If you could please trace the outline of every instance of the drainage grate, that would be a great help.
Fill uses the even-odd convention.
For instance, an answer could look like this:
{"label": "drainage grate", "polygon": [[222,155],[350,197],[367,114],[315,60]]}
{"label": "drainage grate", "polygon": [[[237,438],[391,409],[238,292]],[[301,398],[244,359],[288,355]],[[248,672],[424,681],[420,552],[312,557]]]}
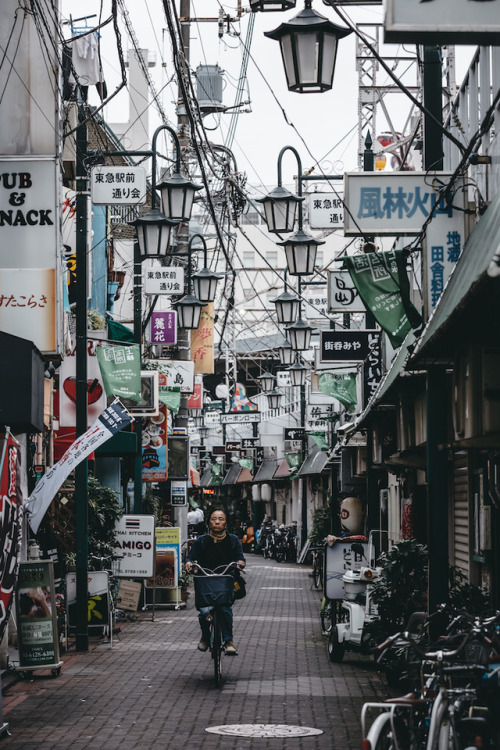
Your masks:
{"label": "drainage grate", "polygon": [[206,728],[206,732],[215,734],[248,737],[256,737],[279,738],[313,736],[323,734],[322,730],[309,727],[278,724],[236,724],[234,725],[224,725]]}

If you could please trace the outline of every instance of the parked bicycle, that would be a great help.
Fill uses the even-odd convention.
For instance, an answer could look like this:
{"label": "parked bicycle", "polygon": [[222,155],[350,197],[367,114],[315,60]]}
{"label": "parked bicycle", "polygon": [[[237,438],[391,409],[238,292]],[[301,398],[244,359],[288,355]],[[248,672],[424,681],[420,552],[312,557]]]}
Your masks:
{"label": "parked bicycle", "polygon": [[193,562],[195,598],[196,609],[209,608],[209,610],[205,615],[205,620],[209,623],[210,631],[210,650],[214,668],[214,679],[216,687],[220,687],[222,676],[221,658],[224,651],[224,643],[222,635],[221,618],[221,608],[232,604],[234,600],[234,578],[228,571],[238,568],[237,562],[232,562],[225,566],[221,566],[214,570],[205,569],[196,562]]}
{"label": "parked bicycle", "polygon": [[[472,750],[477,747],[498,748],[499,733],[498,710],[500,668],[488,669],[489,662],[498,658],[500,613],[484,620],[455,610],[455,616],[447,629],[447,635],[427,650],[408,632],[397,633],[379,646],[379,662],[388,651],[406,649],[409,656],[413,651],[420,663],[420,689],[407,695],[381,703],[366,703],[362,712],[363,750]],[[368,713],[376,709],[379,713],[366,733]],[[441,613],[448,609],[444,605],[437,611]]]}
{"label": "parked bicycle", "polygon": [[311,548],[312,558],[312,572],[313,584],[316,589],[323,588],[324,576],[325,552],[325,543]]}

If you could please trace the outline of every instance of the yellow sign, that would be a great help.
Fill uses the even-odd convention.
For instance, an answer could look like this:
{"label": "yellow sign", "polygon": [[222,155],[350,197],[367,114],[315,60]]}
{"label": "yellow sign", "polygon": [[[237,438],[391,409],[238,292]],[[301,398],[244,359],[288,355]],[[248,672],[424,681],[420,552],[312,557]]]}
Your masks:
{"label": "yellow sign", "polygon": [[161,527],[155,529],[156,545],[176,544],[180,544],[180,528],[176,527]]}

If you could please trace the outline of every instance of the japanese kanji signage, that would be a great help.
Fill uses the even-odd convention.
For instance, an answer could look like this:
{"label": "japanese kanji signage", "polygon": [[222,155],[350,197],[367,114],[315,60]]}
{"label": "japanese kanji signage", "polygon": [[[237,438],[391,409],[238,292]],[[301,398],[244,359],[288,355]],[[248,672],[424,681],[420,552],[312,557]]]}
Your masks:
{"label": "japanese kanji signage", "polygon": [[150,340],[152,344],[171,345],[175,345],[177,340],[177,315],[176,311],[170,310],[171,311],[155,312],[151,313],[150,334]]}
{"label": "japanese kanji signage", "polygon": [[278,388],[283,387],[291,387],[291,378],[290,373],[285,370],[276,372],[276,383]]}
{"label": "japanese kanji signage", "polygon": [[91,169],[91,197],[93,205],[114,205],[118,204],[127,205],[144,204],[146,200],[146,170],[142,167],[118,166],[107,166],[101,165]]}
{"label": "japanese kanji signage", "polygon": [[191,358],[194,362],[195,374],[213,374],[214,370],[214,303],[209,303],[202,308],[199,325],[197,329],[191,331]]}
{"label": "japanese kanji signage", "polygon": [[193,394],[188,397],[187,405],[188,409],[201,409],[203,406],[203,375],[195,375],[194,382],[194,390]]}
{"label": "japanese kanji signage", "polygon": [[339,192],[319,193],[313,193],[309,195],[309,223],[311,228],[316,229],[343,229],[344,221],[343,198],[343,190]]}
{"label": "japanese kanji signage", "polygon": [[381,341],[382,337],[379,334],[369,335],[369,343],[370,351],[364,363],[363,374],[364,389],[363,390],[363,406],[365,407],[375,392],[382,378],[383,371],[382,362],[382,346]]}
{"label": "japanese kanji signage", "polygon": [[328,272],[328,312],[334,313],[355,312],[365,312],[365,308],[348,271],[344,270],[333,270]]}
{"label": "japanese kanji signage", "polygon": [[458,193],[454,193],[447,202],[439,194],[439,189],[448,183],[452,173],[438,172],[431,173],[415,172],[400,172],[378,173],[361,172],[345,174],[345,198],[347,209],[345,213],[344,228],[345,234],[350,236],[383,235],[394,236],[419,234],[435,205],[439,201],[432,220],[440,215],[448,218],[452,223],[457,209],[452,208]]}
{"label": "japanese kanji signage", "polygon": [[[0,268],[0,330],[16,336],[30,340],[44,353],[51,353],[57,350],[56,328],[56,281],[54,269],[40,268]],[[17,246],[13,256],[17,253]]]}
{"label": "japanese kanji signage", "polygon": [[459,43],[485,45],[497,45],[500,32],[500,0],[490,0],[486,2],[479,0],[453,0],[451,14],[449,0],[427,0],[426,12],[422,12],[422,6],[414,0],[387,0],[385,20],[385,42],[406,42],[420,44],[452,44]]}
{"label": "japanese kanji signage", "polygon": [[155,368],[167,378],[163,385],[171,387],[179,386],[182,393],[192,393],[194,386],[194,364],[192,361],[172,360],[160,359],[162,360],[148,360],[154,362]]}
{"label": "japanese kanji signage", "polygon": [[160,266],[151,266],[145,270],[144,283],[144,290],[145,294],[158,295],[179,295],[183,293],[184,289],[184,271],[183,267],[171,266],[164,267]]}
{"label": "japanese kanji signage", "polygon": [[320,333],[320,358],[321,362],[345,362],[364,361],[370,352],[370,337],[379,335],[376,331],[358,330],[322,330]]}
{"label": "japanese kanji signage", "polygon": [[242,450],[243,449],[249,449],[256,448],[258,444],[258,438],[242,438],[241,443]]}
{"label": "japanese kanji signage", "polygon": [[185,506],[187,503],[187,482],[183,480],[171,480],[171,506]]}
{"label": "japanese kanji signage", "polygon": [[305,303],[305,308],[304,312],[305,316],[308,320],[320,319],[324,319],[327,315],[328,300],[326,288],[318,287],[314,291],[308,290],[302,293]]}

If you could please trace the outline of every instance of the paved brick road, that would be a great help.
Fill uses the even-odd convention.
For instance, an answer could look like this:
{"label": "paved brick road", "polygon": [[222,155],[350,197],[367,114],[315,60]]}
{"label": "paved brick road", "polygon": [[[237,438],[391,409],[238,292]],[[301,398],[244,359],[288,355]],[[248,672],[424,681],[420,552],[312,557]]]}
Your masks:
{"label": "paved brick road", "polygon": [[[235,641],[239,649],[238,657],[223,657],[223,683],[221,689],[214,688],[212,664],[209,654],[202,654],[195,648],[200,635],[192,596],[187,608],[178,612],[161,608],[151,622],[151,612],[140,613],[137,622],[126,624],[112,648],[92,637],[89,652],[65,654],[61,676],[54,679],[23,680],[13,684],[9,677],[4,680],[4,721],[9,722],[11,736],[1,739],[1,749],[22,750],[82,749],[115,750],[203,748],[207,750],[335,750],[360,748],[359,719],[363,701],[386,697],[387,691],[368,659],[347,653],[342,665],[330,664],[319,620],[320,592],[311,589],[310,568],[275,563],[249,554],[247,568],[247,597],[235,605]],[[300,725],[324,730],[319,736],[281,739],[231,737],[205,733],[206,727],[239,723]]]}

